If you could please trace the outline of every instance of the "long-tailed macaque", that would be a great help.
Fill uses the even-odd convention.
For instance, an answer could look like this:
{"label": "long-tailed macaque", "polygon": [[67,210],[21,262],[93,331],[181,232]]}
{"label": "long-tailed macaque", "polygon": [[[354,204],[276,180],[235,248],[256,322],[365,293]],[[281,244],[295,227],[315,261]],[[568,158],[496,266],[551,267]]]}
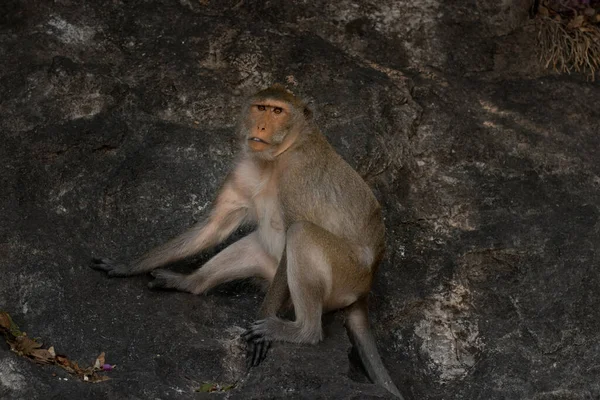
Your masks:
{"label": "long-tailed macaque", "polygon": [[[311,112],[305,103],[281,86],[275,85],[253,95],[244,109],[240,127],[241,151],[233,169],[225,181],[207,218],[184,233],[143,256],[132,264],[118,264],[106,259],[93,259],[92,268],[107,272],[108,276],[126,276],[151,271],[154,278],[149,284],[149,288],[169,288],[200,294],[221,283],[249,277],[260,277],[271,283],[259,312],[259,319],[242,335],[248,342],[249,365],[257,365],[263,360],[272,341],[283,341],[301,343],[318,343],[323,337],[321,316],[325,312],[342,309],[346,312],[345,327],[370,379],[384,387],[398,398],[402,397],[386,370],[378,353],[368,322],[367,298],[374,276],[383,254],[385,229],[380,206],[367,184],[333,149],[315,125]],[[192,255],[220,243],[233,233],[241,224],[255,224],[256,230],[223,250],[192,274],[187,275],[157,268]],[[277,314],[292,306],[296,320],[284,320]]]}

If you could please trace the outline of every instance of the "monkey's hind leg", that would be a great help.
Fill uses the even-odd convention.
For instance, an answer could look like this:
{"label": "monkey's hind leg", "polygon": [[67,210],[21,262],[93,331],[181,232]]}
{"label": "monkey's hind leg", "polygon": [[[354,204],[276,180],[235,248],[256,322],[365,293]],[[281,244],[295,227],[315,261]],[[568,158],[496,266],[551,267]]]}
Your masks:
{"label": "monkey's hind leg", "polygon": [[[353,274],[353,270],[357,265],[351,248],[341,239],[314,224],[306,222],[292,224],[286,235],[286,251],[287,263],[286,274],[277,273],[272,285],[281,285],[280,278],[287,281],[296,317],[295,321],[287,321],[272,315],[262,320],[256,321],[243,335],[252,351],[265,352],[263,342],[282,341],[314,344],[320,341],[323,335],[321,318],[323,310],[348,306],[359,296],[352,292],[356,289],[333,284],[333,279],[342,274]],[[260,363],[264,355],[251,354],[253,366]],[[268,304],[263,304],[262,309],[269,308]],[[265,302],[271,301],[267,295]]]}
{"label": "monkey's hind leg", "polygon": [[259,241],[257,233],[254,232],[234,243],[216,255],[192,274],[186,275],[163,269],[154,270],[151,274],[155,279],[147,285],[152,289],[174,289],[195,294],[203,293],[216,286],[233,280],[251,277],[259,277],[271,282],[275,274],[277,266],[276,261],[273,257],[264,251]]}

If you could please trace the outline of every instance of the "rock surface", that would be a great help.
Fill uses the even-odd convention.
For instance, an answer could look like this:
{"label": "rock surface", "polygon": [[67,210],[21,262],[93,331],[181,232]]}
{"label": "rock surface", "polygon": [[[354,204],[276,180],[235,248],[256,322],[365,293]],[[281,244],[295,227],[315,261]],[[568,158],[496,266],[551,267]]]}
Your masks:
{"label": "rock surface", "polygon": [[[40,367],[0,347],[0,397],[4,399],[295,398],[381,399],[390,397],[351,368],[347,353],[350,346],[338,315],[325,319],[327,338],[317,346],[276,345],[263,365],[247,373],[239,334],[253,320],[262,295],[250,285],[229,285],[206,296],[146,290],[147,277],[109,279],[88,267],[91,255],[128,260],[173,236],[203,216],[226,172],[235,150],[235,123],[243,97],[274,82],[283,82],[313,103],[320,126],[337,150],[367,179],[385,208],[388,251],[371,297],[372,321],[384,361],[406,399],[507,399],[566,400],[600,398],[599,208],[600,204],[600,87],[579,76],[555,76],[537,67],[535,33],[528,19],[528,1],[350,1],[256,2],[240,0],[82,1],[3,0],[0,9],[0,308],[10,313],[23,330],[86,365],[103,350],[117,369],[109,373],[110,381],[97,384],[80,383],[54,367]],[[205,382],[236,383],[236,389],[220,394],[194,393]]]}

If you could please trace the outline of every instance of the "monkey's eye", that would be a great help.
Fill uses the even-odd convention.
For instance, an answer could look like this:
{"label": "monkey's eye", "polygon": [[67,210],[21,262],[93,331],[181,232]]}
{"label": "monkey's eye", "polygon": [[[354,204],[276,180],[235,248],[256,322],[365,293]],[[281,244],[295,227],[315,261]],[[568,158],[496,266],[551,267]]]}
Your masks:
{"label": "monkey's eye", "polygon": [[266,107],[263,105],[258,105],[257,107],[259,111],[265,111]]}
{"label": "monkey's eye", "polygon": [[282,108],[278,107],[274,107],[273,112],[276,114],[280,114],[282,112]]}

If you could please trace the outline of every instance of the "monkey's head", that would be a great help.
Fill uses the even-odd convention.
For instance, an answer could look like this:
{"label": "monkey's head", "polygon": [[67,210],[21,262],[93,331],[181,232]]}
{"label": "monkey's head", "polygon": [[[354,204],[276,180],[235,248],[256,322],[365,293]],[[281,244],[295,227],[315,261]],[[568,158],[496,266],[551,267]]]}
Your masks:
{"label": "monkey's head", "polygon": [[257,93],[250,98],[244,113],[241,129],[242,137],[249,151],[260,158],[268,160],[273,159],[285,151],[304,136],[311,126],[312,112],[302,100],[295,96],[281,85],[276,84]]}

